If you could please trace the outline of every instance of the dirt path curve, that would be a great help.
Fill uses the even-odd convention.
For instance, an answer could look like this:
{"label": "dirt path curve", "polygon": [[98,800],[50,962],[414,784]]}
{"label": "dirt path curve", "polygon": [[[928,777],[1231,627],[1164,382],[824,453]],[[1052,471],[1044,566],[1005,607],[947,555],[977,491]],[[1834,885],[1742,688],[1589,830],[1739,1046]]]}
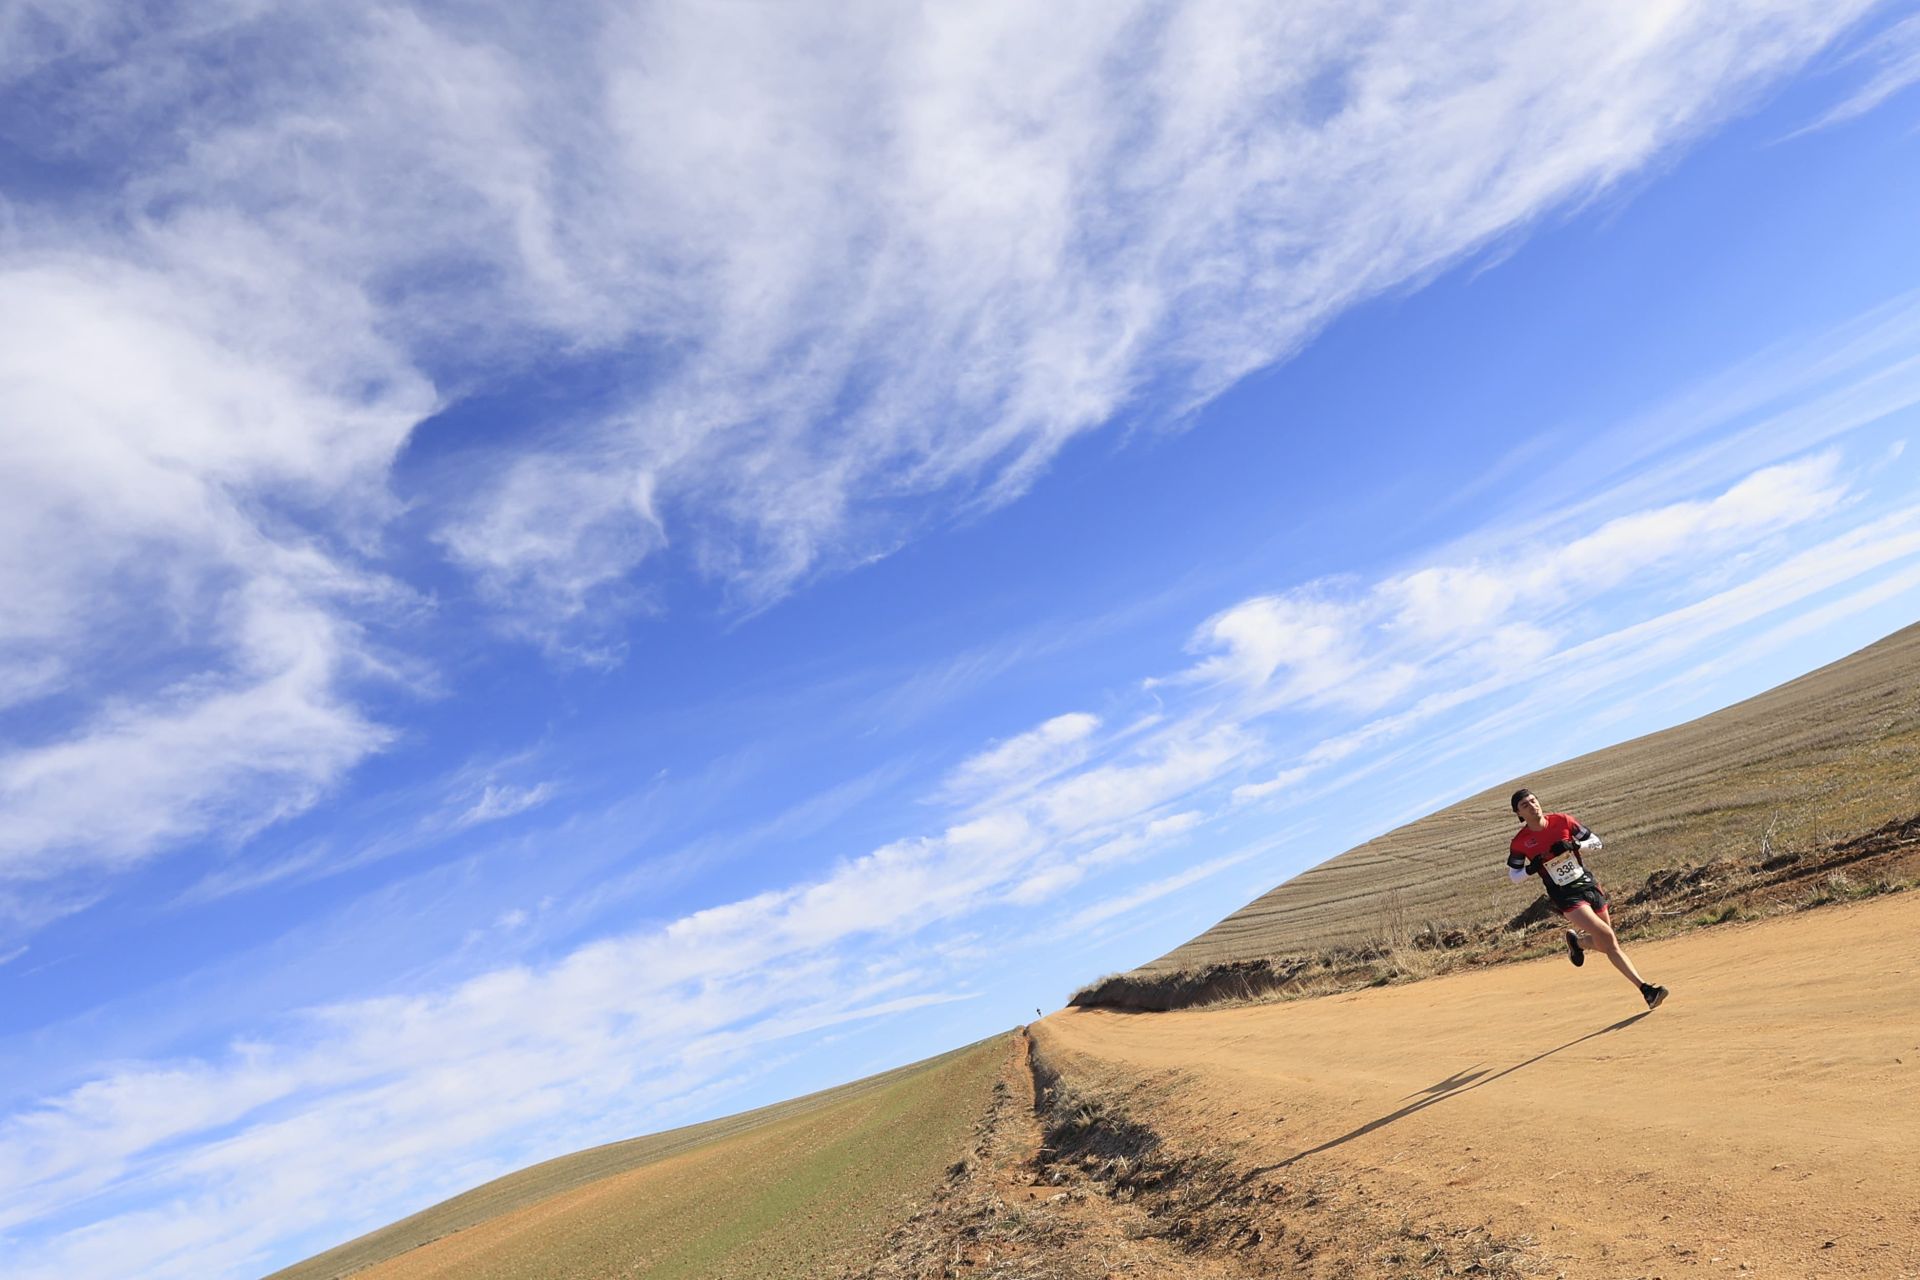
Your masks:
{"label": "dirt path curve", "polygon": [[1330,998],[1240,1009],[1147,1014],[1070,1010],[1033,1026],[1038,1047],[1068,1073],[1108,1081],[1160,1079],[1152,1124],[1187,1145],[1231,1148],[1237,1165],[1304,1178],[1333,1178],[1418,1220],[1481,1225],[1502,1238],[1533,1237],[1552,1274],[1602,1278],[1709,1274],[1840,1277],[1920,1277],[1920,892],[1742,926],[1729,926],[1627,949],[1644,974],[1673,988],[1672,1000],[1650,1015],[1626,981],[1597,959],[1579,971],[1557,958]]}

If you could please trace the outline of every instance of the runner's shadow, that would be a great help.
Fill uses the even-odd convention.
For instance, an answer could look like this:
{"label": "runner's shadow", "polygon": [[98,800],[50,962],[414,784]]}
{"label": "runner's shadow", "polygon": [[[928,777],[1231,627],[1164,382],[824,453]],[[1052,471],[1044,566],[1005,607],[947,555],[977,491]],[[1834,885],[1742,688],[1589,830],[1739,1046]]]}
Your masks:
{"label": "runner's shadow", "polygon": [[1423,1095],[1437,1095],[1457,1091],[1487,1073],[1483,1070],[1473,1070],[1469,1069],[1455,1074],[1435,1084],[1416,1091],[1405,1098],[1411,1098]]}
{"label": "runner's shadow", "polygon": [[1462,1072],[1418,1092],[1429,1095],[1363,1125],[1345,1134],[1303,1151],[1277,1163],[1249,1171],[1248,1177],[1287,1167],[1309,1156],[1320,1153],[1366,1135],[1437,1103],[1484,1086],[1569,1048],[1602,1035],[1623,1029],[1649,1016],[1649,1011],[1643,1011],[1491,1074],[1481,1071]]}

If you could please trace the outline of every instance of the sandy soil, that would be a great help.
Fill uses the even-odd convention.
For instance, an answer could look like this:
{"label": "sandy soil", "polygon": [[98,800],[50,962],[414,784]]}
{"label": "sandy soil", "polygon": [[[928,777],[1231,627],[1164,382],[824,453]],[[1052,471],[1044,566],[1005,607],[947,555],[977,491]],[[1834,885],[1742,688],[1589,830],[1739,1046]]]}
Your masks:
{"label": "sandy soil", "polygon": [[1748,925],[1719,928],[1627,949],[1646,976],[1673,988],[1671,1001],[1647,1015],[1636,992],[1598,956],[1576,971],[1563,958],[1460,974],[1423,983],[1279,1005],[1154,1014],[1072,1009],[1033,1026],[1037,1047],[1069,1074],[1110,1083],[1158,1080],[1153,1125],[1186,1146],[1227,1148],[1240,1167],[1308,1179],[1336,1178],[1416,1220],[1480,1226],[1505,1239],[1532,1236],[1551,1276],[1602,1277],[1702,1275],[1920,1277],[1920,894],[1903,894]]}

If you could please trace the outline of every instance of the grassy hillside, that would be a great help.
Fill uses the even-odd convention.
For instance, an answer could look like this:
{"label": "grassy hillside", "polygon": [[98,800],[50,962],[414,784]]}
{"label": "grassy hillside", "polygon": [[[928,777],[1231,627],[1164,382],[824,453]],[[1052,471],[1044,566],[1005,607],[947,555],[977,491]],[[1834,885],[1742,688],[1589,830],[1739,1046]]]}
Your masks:
{"label": "grassy hillside", "polygon": [[1501,864],[1516,824],[1507,805],[1510,792],[1524,781],[1550,808],[1571,812],[1604,836],[1606,848],[1591,860],[1602,883],[1617,895],[1638,887],[1652,871],[1832,841],[1920,811],[1920,625],[1912,626],[1822,669],[1707,717],[1514,778],[1334,857],[1268,892],[1137,973],[1193,971],[1212,964],[1357,944],[1426,923],[1465,928],[1504,921],[1540,895],[1531,881],[1524,889],[1508,884]]}
{"label": "grassy hillside", "polygon": [[756,1111],[561,1157],[497,1180],[279,1272],[268,1280],[328,1280],[351,1275],[367,1280],[544,1280],[548,1277],[768,1278],[828,1273],[864,1261],[965,1150],[1008,1051],[1006,1039],[998,1037],[908,1067]]}

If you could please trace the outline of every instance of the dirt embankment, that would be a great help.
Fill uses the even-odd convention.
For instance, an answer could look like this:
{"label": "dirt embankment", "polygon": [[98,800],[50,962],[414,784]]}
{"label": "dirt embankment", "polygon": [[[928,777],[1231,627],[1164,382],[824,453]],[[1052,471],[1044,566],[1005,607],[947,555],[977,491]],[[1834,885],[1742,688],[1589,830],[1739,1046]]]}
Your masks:
{"label": "dirt embankment", "polygon": [[[1273,955],[1171,971],[1142,970],[1108,977],[1072,995],[1072,1007],[1166,1011],[1218,1004],[1315,996],[1422,979],[1458,969],[1536,958],[1560,948],[1560,926],[1540,895],[1524,910],[1499,925],[1410,924],[1389,898],[1382,914],[1381,936],[1365,944]],[[1656,869],[1631,893],[1616,893],[1611,915],[1624,938],[1647,938],[1907,890],[1920,883],[1920,814],[1849,839],[1828,839],[1801,849],[1783,849],[1764,841],[1751,858],[1721,858],[1699,866]]]}
{"label": "dirt embankment", "polygon": [[1516,1277],[1537,1275],[1541,1264],[1523,1241],[1503,1241],[1476,1225],[1417,1220],[1339,1179],[1247,1167],[1210,1140],[1196,1146],[1180,1128],[1160,1128],[1159,1107],[1184,1082],[1178,1072],[1143,1080],[1061,1074],[1024,1034],[1018,1037],[990,1109],[976,1129],[972,1151],[950,1168],[946,1185],[887,1241],[876,1262],[842,1272],[839,1280],[1109,1280],[1124,1276],[1171,1280],[1250,1280],[1284,1274],[1323,1278],[1386,1275]]}

